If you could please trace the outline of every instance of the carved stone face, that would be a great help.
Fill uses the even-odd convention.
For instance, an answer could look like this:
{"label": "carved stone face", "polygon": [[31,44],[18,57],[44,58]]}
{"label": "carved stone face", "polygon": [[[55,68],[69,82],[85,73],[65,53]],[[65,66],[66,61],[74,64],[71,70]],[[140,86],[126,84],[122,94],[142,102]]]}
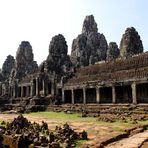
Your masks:
{"label": "carved stone face", "polygon": [[29,63],[33,61],[33,57],[32,48],[29,42],[25,41],[22,41],[20,45],[19,46],[19,47],[17,51],[16,57],[16,61],[18,64],[21,63],[19,64],[24,63],[25,65],[26,62]]}
{"label": "carved stone face", "polygon": [[127,28],[125,32],[125,35],[124,33],[120,43],[120,50],[121,56],[125,56],[137,54],[143,52],[143,48],[142,41],[141,42],[140,37],[138,33],[135,29],[136,28],[130,27],[132,28]]}
{"label": "carved stone face", "polygon": [[86,16],[84,21],[83,24],[82,33],[86,34],[87,35],[91,32],[97,32],[98,30],[97,25],[94,19],[94,16],[92,15],[88,15],[90,16]]}
{"label": "carved stone face", "polygon": [[53,37],[50,43],[49,48],[49,54],[53,56],[56,56],[60,57],[62,55],[67,55],[67,44],[63,35],[59,34],[59,35]]}

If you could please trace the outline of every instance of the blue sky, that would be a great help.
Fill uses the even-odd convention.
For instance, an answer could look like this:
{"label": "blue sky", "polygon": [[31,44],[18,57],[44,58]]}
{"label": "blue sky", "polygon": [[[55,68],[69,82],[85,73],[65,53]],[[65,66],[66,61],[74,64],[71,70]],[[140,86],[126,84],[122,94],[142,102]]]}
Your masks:
{"label": "blue sky", "polygon": [[69,52],[71,52],[71,48],[72,40],[78,36],[81,33],[83,21],[86,15],[93,14],[98,25],[98,31],[104,34],[106,38],[108,43],[111,41],[115,41],[119,46],[122,35],[127,27],[135,27],[142,39],[145,51],[148,51],[148,21],[147,17],[148,13],[148,0],[0,0],[0,52],[1,50],[0,59],[0,68],[9,53],[15,57],[17,49],[21,41],[25,40],[30,42],[33,48],[34,55],[34,59],[40,64],[44,60],[45,60],[48,54],[48,49],[51,38],[55,35],[60,33],[64,35],[68,44]]}

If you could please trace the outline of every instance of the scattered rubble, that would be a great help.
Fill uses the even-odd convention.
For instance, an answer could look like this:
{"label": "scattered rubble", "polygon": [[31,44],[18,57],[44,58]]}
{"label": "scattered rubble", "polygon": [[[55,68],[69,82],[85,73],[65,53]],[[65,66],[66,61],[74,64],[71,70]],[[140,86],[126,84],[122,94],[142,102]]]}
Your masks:
{"label": "scattered rubble", "polygon": [[[64,127],[58,126],[56,126],[55,130],[53,130],[49,129],[47,123],[43,121],[42,120],[42,124],[40,125],[37,123],[32,123],[25,118],[21,115],[20,115],[8,124],[7,122],[5,127],[0,127],[0,143],[3,141],[4,146],[6,144],[10,146],[12,146],[11,144],[12,140],[14,141],[15,145],[16,147],[16,144],[19,148],[23,148],[31,146],[32,147],[39,146],[43,147],[58,148],[63,147],[67,148],[74,147],[75,145],[76,140],[81,140],[79,139],[85,140],[89,139],[86,137],[88,136],[86,131],[83,131],[79,133],[77,133],[66,123],[62,126]],[[7,139],[7,143],[5,143],[6,141],[6,137]]]}

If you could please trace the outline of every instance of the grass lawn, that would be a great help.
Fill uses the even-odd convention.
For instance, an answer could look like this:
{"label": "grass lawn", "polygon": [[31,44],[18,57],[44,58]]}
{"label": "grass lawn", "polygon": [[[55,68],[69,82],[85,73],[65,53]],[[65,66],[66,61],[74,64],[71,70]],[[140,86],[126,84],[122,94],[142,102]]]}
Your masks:
{"label": "grass lawn", "polygon": [[57,120],[73,121],[90,122],[96,122],[96,118],[92,117],[86,117],[82,118],[81,116],[82,115],[77,113],[71,114],[67,114],[63,112],[33,112],[35,113],[30,113],[27,115],[34,116],[43,117],[45,118]]}
{"label": "grass lawn", "polygon": [[[41,117],[49,119],[58,121],[73,122],[81,122],[93,124],[100,126],[105,126],[110,127],[115,131],[122,132],[125,128],[129,128],[133,126],[135,126],[135,124],[133,124],[129,121],[125,122],[125,123],[120,121],[112,122],[112,123],[100,121],[97,121],[97,116],[96,118],[94,117],[81,117],[81,114],[75,113],[71,114],[67,114],[63,112],[33,112],[35,113],[31,113],[27,114],[27,115],[35,117]],[[144,124],[148,124],[148,120],[144,121],[139,121],[138,124],[142,125]]]}

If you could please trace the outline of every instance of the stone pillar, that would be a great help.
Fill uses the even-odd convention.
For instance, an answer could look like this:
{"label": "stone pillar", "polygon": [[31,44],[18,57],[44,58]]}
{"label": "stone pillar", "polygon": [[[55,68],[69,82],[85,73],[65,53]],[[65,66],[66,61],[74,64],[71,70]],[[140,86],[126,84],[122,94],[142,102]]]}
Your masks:
{"label": "stone pillar", "polygon": [[134,83],[136,82],[132,83],[131,88],[132,86],[132,96],[133,104],[137,104],[137,100],[136,87],[136,83]]}
{"label": "stone pillar", "polygon": [[96,87],[96,103],[100,103],[100,87]]}
{"label": "stone pillar", "polygon": [[86,104],[86,89],[87,88],[83,87],[83,104]]}
{"label": "stone pillar", "polygon": [[65,103],[65,96],[64,89],[62,89],[62,103]]}
{"label": "stone pillar", "polygon": [[18,98],[19,93],[18,90],[19,92],[18,88],[19,90],[18,86],[18,84],[15,88],[15,96]]}
{"label": "stone pillar", "polygon": [[36,96],[39,96],[40,95],[39,90],[39,78],[37,76],[36,81]]}
{"label": "stone pillar", "polygon": [[28,94],[29,92],[28,96],[31,97],[31,86],[29,84],[28,89],[29,91]]}
{"label": "stone pillar", "polygon": [[16,90],[16,86],[14,86],[13,89],[13,97],[16,98],[16,92],[17,94]]}
{"label": "stone pillar", "polygon": [[112,86],[112,103],[116,103],[116,95],[115,86]]}
{"label": "stone pillar", "polygon": [[29,91],[29,86],[27,86],[26,89],[26,97],[29,97],[30,96]]}
{"label": "stone pillar", "polygon": [[34,96],[33,95],[33,81],[31,81],[30,86],[30,97]]}
{"label": "stone pillar", "polygon": [[0,82],[0,97],[2,94],[2,84]]}
{"label": "stone pillar", "polygon": [[[9,88],[9,97],[11,97],[11,85]],[[5,94],[4,89],[3,90],[3,94]]]}
{"label": "stone pillar", "polygon": [[55,83],[53,83],[55,82],[51,83],[51,94],[54,95],[55,93]]}
{"label": "stone pillar", "polygon": [[11,87],[11,97],[13,97],[13,87]]}
{"label": "stone pillar", "polygon": [[34,96],[33,95],[33,84],[31,82],[30,91],[30,97]]}
{"label": "stone pillar", "polygon": [[24,94],[25,92],[24,97],[27,97],[27,94],[28,90],[26,85],[24,88],[25,89],[24,92]]}
{"label": "stone pillar", "polygon": [[71,92],[72,96],[72,104],[74,104],[74,90],[72,88]]}
{"label": "stone pillar", "polygon": [[[2,95],[6,94],[5,93],[5,86],[6,85],[2,84]],[[10,86],[9,88],[9,97],[10,95]]]}
{"label": "stone pillar", "polygon": [[43,85],[43,95],[46,96],[47,95],[46,92],[46,83],[45,79],[42,81]]}
{"label": "stone pillar", "polygon": [[22,98],[24,93],[23,86],[21,86],[21,87],[21,96]]}

